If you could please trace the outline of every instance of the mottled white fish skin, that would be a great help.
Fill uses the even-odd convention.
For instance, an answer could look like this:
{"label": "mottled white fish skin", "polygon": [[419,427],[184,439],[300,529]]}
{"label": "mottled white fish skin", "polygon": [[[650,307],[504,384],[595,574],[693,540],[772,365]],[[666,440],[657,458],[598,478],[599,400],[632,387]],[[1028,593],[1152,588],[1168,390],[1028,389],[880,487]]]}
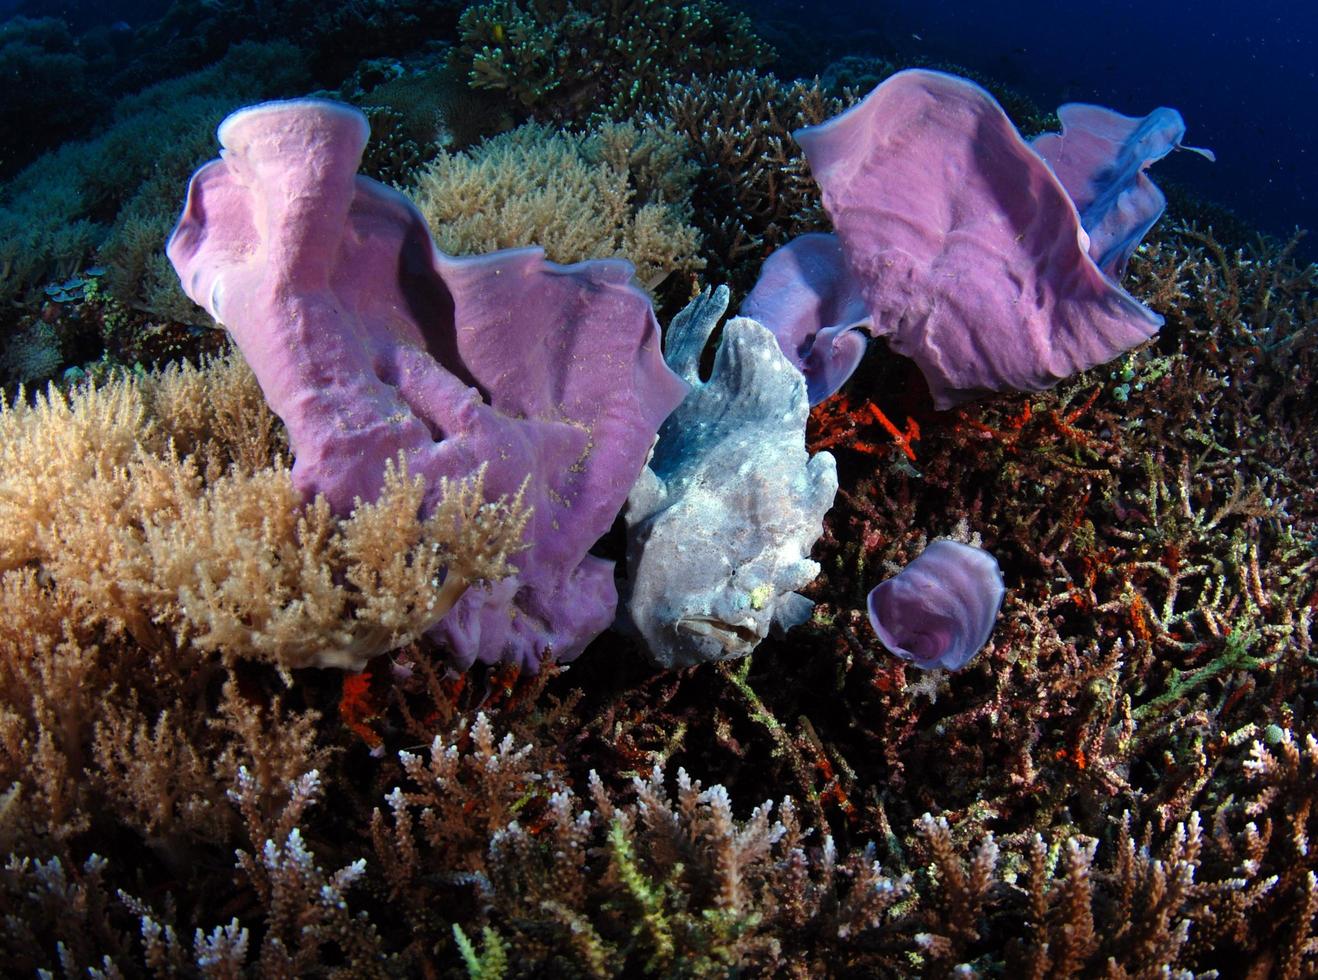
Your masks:
{"label": "mottled white fish skin", "polygon": [[629,533],[626,583],[621,625],[639,633],[653,662],[666,668],[747,656],[773,628],[784,630],[808,620],[814,604],[795,592],[817,577],[819,565],[808,557],[837,489],[836,461],[825,451],[810,457],[804,443],[809,406],[804,377],[784,356],[770,330],[754,320],[738,316],[726,324],[709,380],[699,378],[700,354],[727,307],[728,289],[706,290],[675,318],[666,337],[666,360],[693,388],[661,429],[650,460],[629,496],[626,517]]}

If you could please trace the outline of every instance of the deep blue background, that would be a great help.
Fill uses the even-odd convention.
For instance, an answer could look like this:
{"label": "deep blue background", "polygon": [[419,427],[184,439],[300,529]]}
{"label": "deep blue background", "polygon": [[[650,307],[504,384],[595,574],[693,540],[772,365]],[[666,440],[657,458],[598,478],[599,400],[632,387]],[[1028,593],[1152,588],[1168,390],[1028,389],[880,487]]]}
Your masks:
{"label": "deep blue background", "polygon": [[1173,180],[1234,211],[1247,222],[1284,238],[1298,226],[1314,232],[1303,242],[1308,257],[1318,252],[1318,4],[1315,0],[1226,0],[1077,3],[1070,0],[1005,2],[882,0],[845,0],[827,5],[797,0],[762,0],[740,4],[757,21],[798,26],[802,44],[784,55],[805,54],[822,63],[844,53],[871,53],[901,59],[919,56],[956,62],[1011,84],[1048,109],[1068,101],[1095,102],[1129,115],[1143,115],[1161,104],[1179,109],[1187,122],[1187,144],[1212,148],[1219,159],[1213,165],[1189,153],[1176,153],[1153,167],[1153,177]]}
{"label": "deep blue background", "polygon": [[8,16],[16,13],[33,18],[56,17],[64,19],[75,33],[80,33],[93,26],[111,24],[121,20],[134,25],[159,16],[170,6],[170,0],[0,0],[0,16]]}
{"label": "deep blue background", "polygon": [[[1048,109],[1067,101],[1096,102],[1130,115],[1142,115],[1162,104],[1180,109],[1187,123],[1187,143],[1214,149],[1219,161],[1213,165],[1192,154],[1175,154],[1155,166],[1154,177],[1175,181],[1236,212],[1245,221],[1284,238],[1297,226],[1313,230],[1302,251],[1318,258],[1318,31],[1318,0],[1181,0],[1118,0],[1087,5],[1069,0],[954,0],[837,0],[726,0],[746,10],[772,37],[788,73],[815,74],[843,54],[872,54],[903,60],[919,57],[956,62],[1011,84]],[[170,0],[0,0],[0,15],[18,9],[27,14],[64,16],[77,29],[121,19],[133,22],[160,15]]]}

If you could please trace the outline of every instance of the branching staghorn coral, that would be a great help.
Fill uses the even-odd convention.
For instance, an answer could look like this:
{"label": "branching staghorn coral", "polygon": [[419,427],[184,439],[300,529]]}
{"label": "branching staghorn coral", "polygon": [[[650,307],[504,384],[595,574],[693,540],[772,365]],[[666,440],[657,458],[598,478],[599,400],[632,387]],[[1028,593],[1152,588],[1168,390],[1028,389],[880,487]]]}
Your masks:
{"label": "branching staghorn coral", "polygon": [[1282,357],[1316,343],[1314,324],[1318,311],[1318,266],[1297,264],[1293,255],[1304,233],[1298,232],[1283,244],[1260,235],[1249,247],[1228,248],[1215,238],[1211,227],[1202,228],[1191,222],[1171,226],[1140,253],[1142,259],[1131,269],[1138,282],[1153,290],[1152,301],[1168,309],[1170,315],[1183,321],[1192,320],[1198,312],[1211,312],[1214,321],[1223,331],[1223,339],[1227,345],[1255,348],[1266,357]]}
{"label": "branching staghorn coral", "polygon": [[1225,948],[1243,951],[1255,974],[1292,978],[1309,975],[1318,961],[1318,937],[1313,936],[1318,910],[1318,877],[1312,864],[1311,851],[1318,813],[1315,809],[1315,775],[1318,771],[1318,745],[1310,723],[1299,729],[1272,724],[1260,733],[1253,724],[1233,733],[1231,768],[1239,768],[1246,780],[1239,799],[1229,795],[1219,801],[1211,823],[1211,838],[1206,845],[1205,861],[1221,874],[1235,874],[1242,883],[1239,895],[1222,904],[1206,922],[1198,942],[1203,949]]}
{"label": "branching staghorn coral", "polygon": [[[59,941],[74,963],[109,963],[131,975],[142,964],[169,963],[186,976],[207,962],[304,973],[351,962],[354,975],[495,970],[497,975],[538,975],[548,968],[582,975],[704,975],[938,977],[949,975],[1078,976],[1203,976],[1207,966],[1249,975],[1303,976],[1318,950],[1312,931],[1318,893],[1302,853],[1312,817],[1308,790],[1318,744],[1279,729],[1228,761],[1257,785],[1253,796],[1195,811],[1164,834],[1123,814],[1104,838],[1067,832],[984,834],[953,814],[921,816],[872,847],[803,828],[790,799],[741,811],[722,786],[703,787],[679,770],[674,794],[660,768],[630,782],[588,774],[585,800],[572,789],[561,749],[497,732],[503,725],[482,714],[439,732],[425,752],[404,751],[386,770],[398,784],[369,780],[372,790],[328,758],[328,772],[285,777],[238,765],[221,788],[228,819],[220,839],[193,843],[212,855],[219,840],[238,840],[238,874],[220,890],[190,896],[179,907],[141,898],[121,857],[12,858],[0,872],[0,892],[10,904],[0,963],[27,970],[55,961]],[[382,794],[389,810],[374,812],[370,845],[346,832],[371,794]],[[343,793],[335,810],[311,810],[328,778]],[[189,873],[185,864],[175,880],[203,884]]]}
{"label": "branching staghorn coral", "polygon": [[[590,807],[558,778],[527,771],[532,745],[516,746],[510,734],[496,744],[483,714],[471,729],[471,749],[436,738],[427,764],[408,752],[400,759],[412,785],[390,792],[391,819],[375,813],[372,835],[395,894],[405,894],[427,881],[471,882],[481,898],[486,950],[497,944],[518,976],[551,961],[596,977],[636,970],[659,975],[719,976],[734,968],[762,976],[779,971],[805,976],[882,923],[907,889],[907,880],[885,877],[872,853],[862,848],[841,861],[831,836],[806,844],[811,833],[801,826],[790,798],[758,806],[745,821],[736,818],[724,787],[705,788],[679,770],[676,797],[669,796],[661,767],[633,781],[634,802],[618,803],[597,774],[590,773]],[[471,832],[502,811],[506,824],[492,829],[486,854],[472,849]],[[464,852],[479,863],[462,869],[449,863]],[[506,802],[491,810],[490,800]]]}
{"label": "branching staghorn coral", "polygon": [[539,118],[576,120],[591,113],[610,119],[622,119],[655,100],[665,83],[743,66],[761,66],[772,59],[772,53],[751,31],[749,20],[712,0],[694,0],[679,4],[640,0],[570,2],[566,0],[490,0],[468,7],[458,22],[462,43],[453,54],[452,65],[467,74],[472,87],[503,90]]}
{"label": "branching staghorn coral", "polygon": [[239,976],[248,968],[264,976],[300,976],[322,970],[338,976],[384,977],[397,975],[398,963],[383,950],[379,936],[366,913],[350,911],[346,895],[363,877],[367,863],[361,858],[333,872],[325,872],[305,839],[300,824],[324,791],[319,772],[313,769],[287,783],[284,806],[271,818],[260,804],[269,789],[245,768],[239,770],[227,795],[245,820],[252,850],[237,849],[237,879],[262,912],[255,929],[235,917],[210,929],[196,928],[191,943],[178,923],[173,900],[166,899],[163,910],[121,888],[112,893],[102,879],[114,862],[93,853],[80,867],[69,868],[58,856],[42,861],[12,859],[0,872],[0,890],[16,910],[25,907],[28,917],[8,915],[0,952],[7,967],[31,969],[56,959],[65,972],[107,970],[107,975]]}
{"label": "branching staghorn coral", "polygon": [[781,244],[804,232],[828,230],[831,226],[822,208],[819,190],[798,147],[790,135],[795,128],[819,124],[842,111],[855,98],[826,96],[817,82],[787,84],[739,65],[736,70],[665,87],[661,104],[652,111],[651,122],[662,120],[673,126],[690,144],[689,158],[699,163],[693,193],[695,212],[711,263],[706,277],[714,282],[729,282],[737,293],[752,285],[764,257]]}

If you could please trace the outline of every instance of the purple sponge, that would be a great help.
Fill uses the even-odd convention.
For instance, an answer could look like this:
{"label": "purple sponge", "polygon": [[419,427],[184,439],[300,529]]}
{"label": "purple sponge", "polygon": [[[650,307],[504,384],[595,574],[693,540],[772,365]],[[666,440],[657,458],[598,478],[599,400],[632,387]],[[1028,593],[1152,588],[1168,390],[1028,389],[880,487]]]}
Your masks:
{"label": "purple sponge", "polygon": [[925,669],[940,668],[956,670],[964,666],[987,642],[1006,593],[997,561],[985,550],[945,539],[934,540],[898,574],[875,587],[868,596],[869,618],[882,644],[893,653]]}
{"label": "purple sponge", "polygon": [[1077,209],[1050,167],[1020,136],[990,94],[969,81],[938,72],[911,69],[888,78],[858,105],[821,125],[796,132],[837,232],[834,247],[827,236],[802,236],[775,252],[740,312],[769,326],[787,354],[805,373],[812,404],[823,400],[843,383],[860,357],[855,327],[886,338],[894,350],[917,361],[940,410],[996,390],[1043,390],[1064,377],[1105,362],[1154,335],[1163,320],[1118,287],[1091,259]]}
{"label": "purple sponge", "polygon": [[1143,171],[1175,149],[1184,149],[1214,160],[1211,150],[1182,145],[1186,125],[1177,110],[1162,106],[1143,118],[1128,117],[1100,106],[1071,103],[1057,109],[1063,132],[1043,134],[1032,141],[1032,147],[1051,167],[1075,204],[1090,240],[1088,250],[1097,265],[1111,278],[1119,280],[1132,253],[1166,208],[1165,196]]}
{"label": "purple sponge", "polygon": [[536,247],[458,259],[436,251],[422,217],[402,195],[356,173],[369,131],[364,115],[347,106],[311,99],[268,103],[237,111],[218,128],[222,159],[204,165],[192,178],[184,211],[166,249],[188,295],[226,326],[254,371],[271,407],[287,424],[297,486],[308,496],[321,492],[341,515],[378,494],[386,461],[404,453],[409,471],[428,480],[427,510],[433,505],[441,477],[462,478],[486,463],[486,493],[513,494],[530,475],[525,500],[535,508],[526,535],[531,547],[514,558],[519,573],[488,590],[470,589],[433,632],[449,644],[458,665],[509,660],[534,670],[543,656],[569,660],[613,620],[616,597],[611,564],[586,553],[611,525],[642,467],[659,425],[688,390],[662,360],[657,323],[645,294],[630,284],[631,266],[619,259],[555,265]]}

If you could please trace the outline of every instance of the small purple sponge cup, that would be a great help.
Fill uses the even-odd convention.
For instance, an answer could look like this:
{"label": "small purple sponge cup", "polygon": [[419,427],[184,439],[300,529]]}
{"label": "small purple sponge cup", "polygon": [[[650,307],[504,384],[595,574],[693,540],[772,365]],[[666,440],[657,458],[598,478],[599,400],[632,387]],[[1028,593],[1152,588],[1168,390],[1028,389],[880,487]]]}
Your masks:
{"label": "small purple sponge cup", "polygon": [[959,670],[986,644],[1006,593],[997,560],[985,550],[942,538],[929,544],[923,553],[896,575],[874,588],[868,596],[869,617],[878,637],[889,651],[925,669]]}

